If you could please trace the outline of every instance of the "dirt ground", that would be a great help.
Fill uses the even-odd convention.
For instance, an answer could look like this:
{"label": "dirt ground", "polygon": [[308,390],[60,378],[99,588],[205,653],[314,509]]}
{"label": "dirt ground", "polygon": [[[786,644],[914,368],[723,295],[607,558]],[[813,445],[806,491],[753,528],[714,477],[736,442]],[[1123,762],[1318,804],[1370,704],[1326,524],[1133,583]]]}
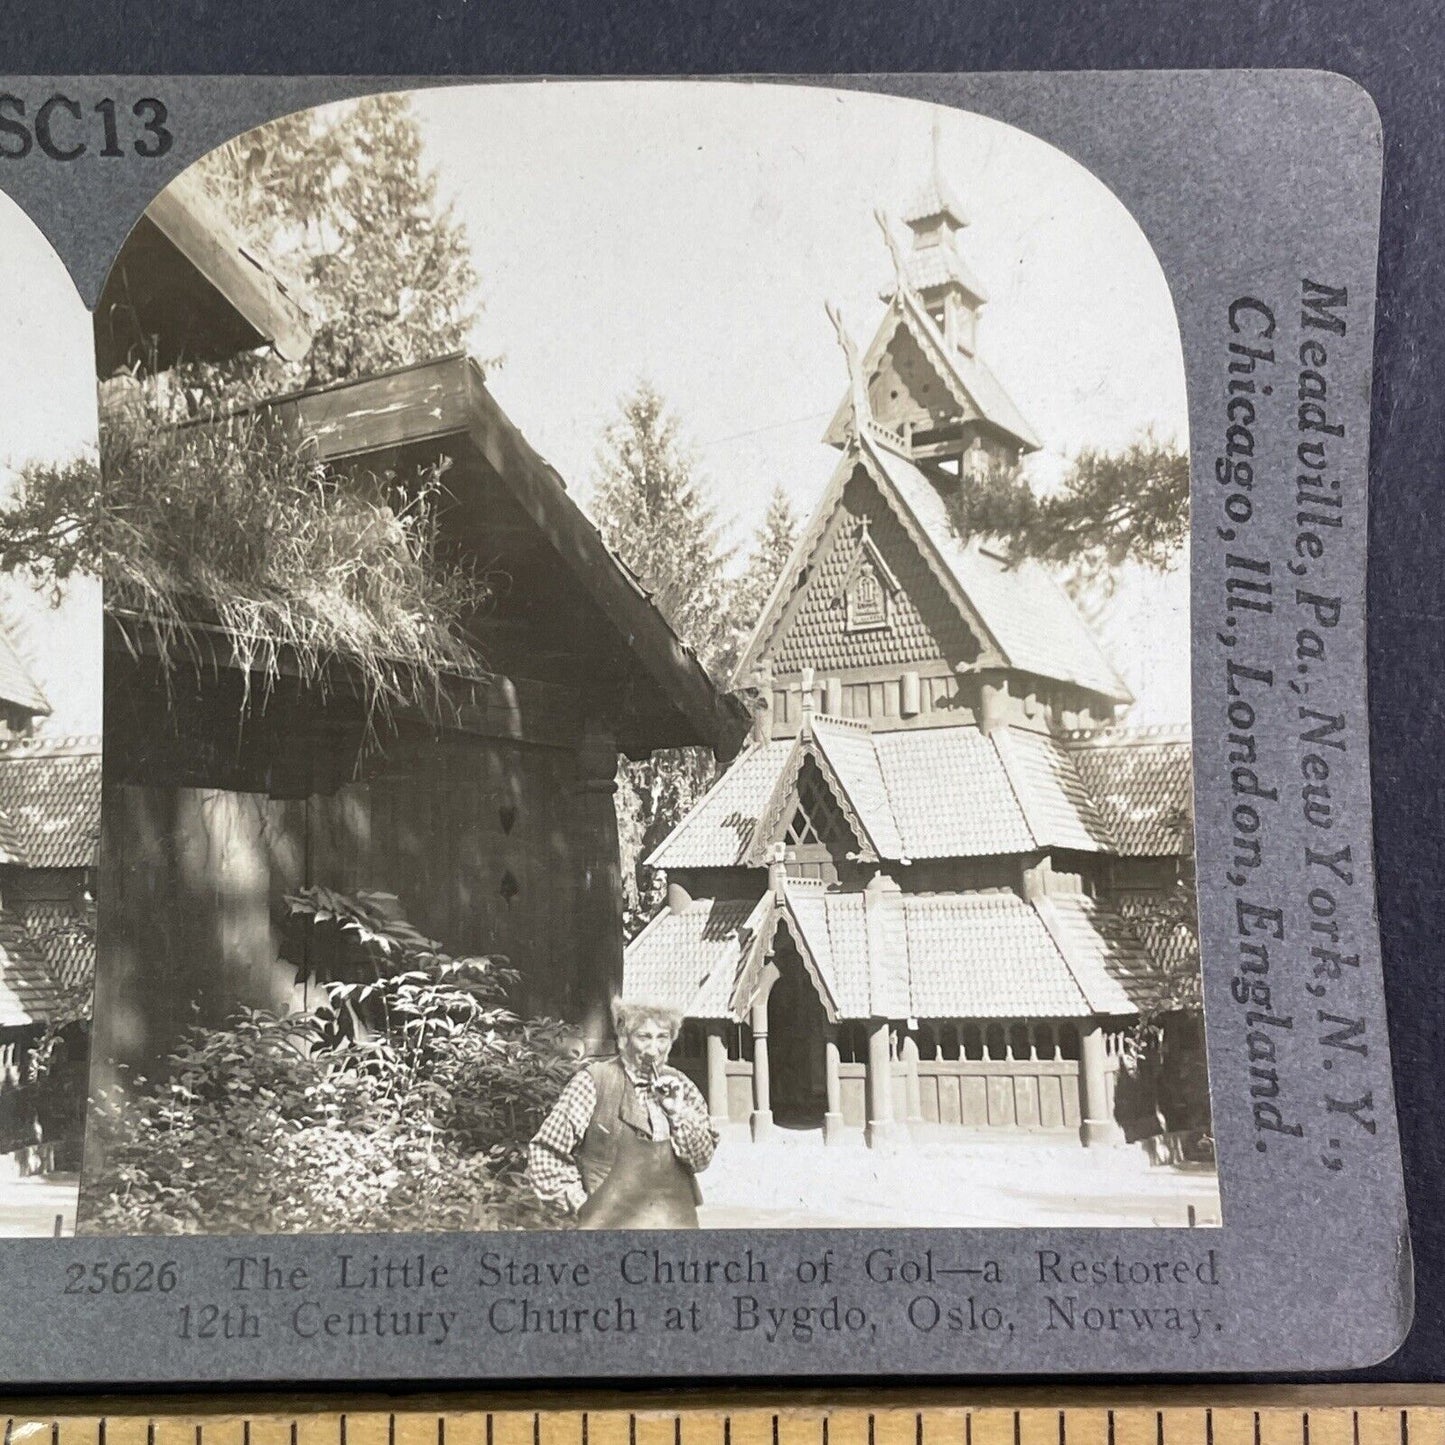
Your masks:
{"label": "dirt ground", "polygon": [[753,1144],[743,1126],[729,1126],[710,1168],[700,1178],[705,1200],[699,1216],[704,1228],[871,1227],[1184,1226],[1220,1223],[1218,1177],[1211,1171],[1151,1166],[1138,1148],[1098,1149],[1025,1140],[949,1139],[936,1131],[887,1151],[866,1149],[860,1135],[825,1149],[819,1132],[777,1131],[769,1141]]}
{"label": "dirt ground", "polygon": [[[860,1135],[826,1149],[818,1131],[778,1131],[770,1141],[753,1144],[745,1126],[729,1126],[712,1164],[700,1180],[705,1198],[699,1217],[703,1228],[879,1227],[1186,1226],[1209,1226],[1221,1221],[1217,1176],[1211,1171],[1152,1167],[1137,1148],[1085,1150],[1076,1146],[982,1139],[946,1139],[937,1133],[883,1152],[865,1148]],[[59,1215],[65,1236],[74,1232],[78,1180],[74,1174],[54,1174],[0,1182],[0,1237],[53,1237]]]}
{"label": "dirt ground", "polygon": [[50,1237],[55,1235],[57,1215],[61,1220],[60,1233],[71,1236],[74,1232],[79,1177],[74,1174],[52,1174],[0,1181],[0,1237]]}

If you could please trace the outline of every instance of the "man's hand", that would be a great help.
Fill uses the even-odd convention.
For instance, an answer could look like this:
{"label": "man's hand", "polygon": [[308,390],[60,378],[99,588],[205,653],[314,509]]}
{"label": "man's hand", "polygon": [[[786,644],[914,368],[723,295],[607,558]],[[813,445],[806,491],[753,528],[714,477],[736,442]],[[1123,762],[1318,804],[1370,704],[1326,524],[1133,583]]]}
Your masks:
{"label": "man's hand", "polygon": [[673,1119],[687,1112],[682,1084],[678,1079],[664,1076],[655,1080],[652,1086],[652,1091],[669,1119]]}

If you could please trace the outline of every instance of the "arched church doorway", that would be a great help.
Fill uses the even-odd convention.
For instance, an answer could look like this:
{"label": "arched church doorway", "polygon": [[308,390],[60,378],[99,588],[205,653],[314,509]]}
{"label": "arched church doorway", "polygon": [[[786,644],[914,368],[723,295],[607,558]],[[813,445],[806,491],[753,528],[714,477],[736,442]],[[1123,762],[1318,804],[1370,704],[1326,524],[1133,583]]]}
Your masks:
{"label": "arched church doorway", "polygon": [[826,1107],[826,1014],[812,982],[785,928],[778,931],[773,959],[779,973],[768,998],[768,1010],[773,1116],[778,1126],[800,1129],[821,1128]]}

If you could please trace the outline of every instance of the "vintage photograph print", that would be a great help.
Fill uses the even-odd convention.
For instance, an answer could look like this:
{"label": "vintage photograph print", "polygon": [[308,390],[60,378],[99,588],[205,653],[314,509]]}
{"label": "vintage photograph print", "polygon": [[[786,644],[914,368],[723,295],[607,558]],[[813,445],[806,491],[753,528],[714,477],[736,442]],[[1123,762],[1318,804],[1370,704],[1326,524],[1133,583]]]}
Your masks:
{"label": "vintage photograph print", "polygon": [[[6,965],[18,1081],[49,1104],[12,1105],[16,1141],[47,1109],[62,1121],[49,1167],[76,1167],[76,1063],[93,1040],[77,1231],[96,1235],[423,1231],[1219,1225],[1196,912],[1190,729],[1189,444],[1180,330],[1164,273],[1140,226],[1105,184],[1060,150],[1001,120],[896,98],[784,87],[616,84],[462,88],[376,95],[278,118],[206,155],[158,195],[116,259],[93,319],[100,437],[42,425],[55,373],[35,363],[22,433],[4,435],[38,540],[18,561],[59,594],[82,569],[105,572],[105,780],[96,1007],[88,1017],[95,752],[46,699],[61,614],[32,601],[0,663],[10,741],[0,759],[5,912],[31,953]],[[38,308],[55,263],[43,244],[2,304]],[[104,505],[45,545],[99,456]],[[36,941],[61,920],[77,940]]]}
{"label": "vintage photograph print", "polygon": [[[1367,494],[1381,167],[1380,119],[1358,86],[1322,72],[1217,71],[585,81],[199,77],[0,78],[0,1218],[11,1385],[871,1376],[1337,1370],[1381,1361],[1409,1328],[1412,1286],[1375,906],[1365,661]],[[73,119],[73,161],[44,150]]]}
{"label": "vintage photograph print", "polygon": [[19,207],[0,194],[0,347],[9,359],[0,403],[0,510],[5,518],[0,544],[0,1237],[49,1237],[73,1234],[87,1109],[87,1083],[95,954],[95,892],[101,815],[101,587],[94,525],[96,488],[96,415],[90,320],[61,259]]}

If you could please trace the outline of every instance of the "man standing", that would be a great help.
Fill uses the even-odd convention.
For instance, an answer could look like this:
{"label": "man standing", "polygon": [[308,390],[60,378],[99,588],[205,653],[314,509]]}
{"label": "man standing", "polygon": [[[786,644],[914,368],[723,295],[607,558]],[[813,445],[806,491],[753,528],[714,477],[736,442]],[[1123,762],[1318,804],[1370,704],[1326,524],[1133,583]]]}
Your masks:
{"label": "man standing", "polygon": [[580,1229],[655,1228],[698,1228],[697,1205],[702,1200],[695,1175],[709,1165],[718,1141],[699,1090],[685,1075],[665,1063],[683,1022],[677,1010],[644,1002],[614,1000],[611,1011],[620,1055],[590,1064],[573,1077],[529,1146],[528,1175],[538,1196],[575,1214]]}

